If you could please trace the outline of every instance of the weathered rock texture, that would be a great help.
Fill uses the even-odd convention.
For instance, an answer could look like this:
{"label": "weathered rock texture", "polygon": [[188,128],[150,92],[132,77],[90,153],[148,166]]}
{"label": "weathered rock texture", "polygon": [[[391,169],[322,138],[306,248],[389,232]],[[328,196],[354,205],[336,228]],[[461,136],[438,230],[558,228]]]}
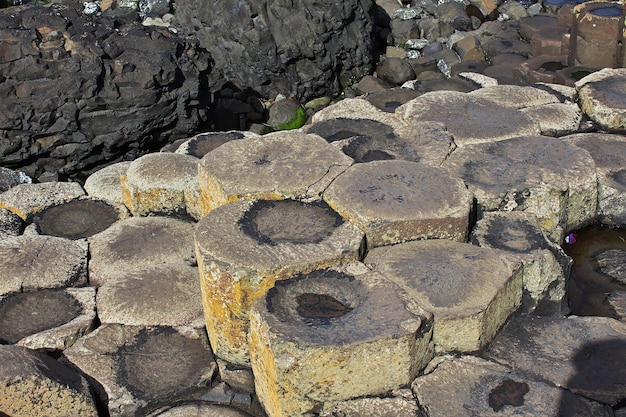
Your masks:
{"label": "weathered rock texture", "polygon": [[330,0],[323,0],[314,2],[301,0],[271,0],[257,1],[228,0],[217,2],[207,2],[203,0],[183,0],[176,3],[176,20],[182,29],[197,36],[202,46],[209,50],[215,62],[215,69],[240,88],[252,88],[264,95],[272,96],[281,93],[304,99],[328,94],[335,95],[340,92],[342,87],[353,83],[371,71],[374,59],[371,33],[374,27],[370,14],[373,4],[372,0],[349,0],[338,2]]}
{"label": "weathered rock texture", "polygon": [[210,90],[209,53],[163,29],[143,27],[136,14],[126,9],[104,13],[100,16],[85,16],[70,7],[56,4],[49,7],[27,7],[0,11],[0,140],[0,166],[17,167],[35,178],[47,180],[87,173],[103,162],[134,158],[165,143],[167,139],[188,135],[202,123],[207,100],[202,95]]}

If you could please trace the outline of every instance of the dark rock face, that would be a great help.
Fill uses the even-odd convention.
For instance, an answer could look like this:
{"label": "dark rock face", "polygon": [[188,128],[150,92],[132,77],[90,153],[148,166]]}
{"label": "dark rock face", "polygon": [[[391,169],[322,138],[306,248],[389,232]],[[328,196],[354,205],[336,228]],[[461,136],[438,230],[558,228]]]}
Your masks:
{"label": "dark rock face", "polygon": [[0,10],[0,166],[16,168],[39,180],[50,180],[87,174],[102,163],[135,158],[178,137],[188,136],[205,121],[208,98],[219,82],[211,77],[210,56],[206,50],[163,29],[141,26],[137,13],[124,9],[112,10],[97,17],[84,15],[66,6],[56,4],[49,7],[35,7],[25,6]]}
{"label": "dark rock face", "polygon": [[209,50],[215,61],[215,69],[239,88],[252,88],[264,96],[273,96],[278,93],[304,100],[325,95],[336,95],[345,86],[352,84],[371,71],[374,61],[374,42],[372,36],[374,28],[374,6],[372,0],[261,0],[228,0],[208,2],[203,0],[180,0],[176,2],[176,23],[184,31],[198,37],[201,45]]}

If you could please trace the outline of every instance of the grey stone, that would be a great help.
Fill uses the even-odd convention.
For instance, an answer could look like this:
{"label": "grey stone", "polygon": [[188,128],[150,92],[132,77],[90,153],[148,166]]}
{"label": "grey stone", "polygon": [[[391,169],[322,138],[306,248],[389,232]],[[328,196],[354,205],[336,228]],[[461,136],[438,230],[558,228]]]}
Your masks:
{"label": "grey stone", "polygon": [[376,68],[376,73],[379,78],[393,85],[400,85],[409,80],[415,79],[416,74],[408,60],[401,58],[388,57],[380,62]]}
{"label": "grey stone", "polygon": [[193,224],[172,218],[158,217],[149,217],[145,218],[133,218],[119,222],[106,230],[89,238],[90,252],[91,256],[89,264],[89,283],[94,286],[100,286],[109,280],[124,275],[131,270],[143,267],[151,267],[158,264],[174,263],[191,264],[195,262],[193,242]]}
{"label": "grey stone", "polygon": [[88,195],[92,197],[108,201],[118,207],[125,207],[123,201],[121,183],[121,178],[129,168],[131,161],[125,161],[112,164],[96,171],[85,179],[84,188]]}
{"label": "grey stone", "polygon": [[458,148],[443,165],[462,177],[477,200],[478,217],[489,211],[523,211],[531,213],[538,217],[542,228],[553,242],[561,242],[565,231],[573,230],[590,221],[595,217],[597,201],[597,183],[593,159],[588,152],[558,139],[540,136],[527,136],[489,143],[480,144]]}
{"label": "grey stone", "polygon": [[324,200],[336,211],[365,232],[368,248],[420,239],[445,239],[464,241],[468,234],[469,215],[473,197],[461,179],[453,176],[444,169],[407,161],[375,161],[364,164],[354,165],[336,178],[323,194]]}
{"label": "grey stone", "polygon": [[193,137],[183,141],[177,148],[175,152],[189,155],[201,158],[209,152],[226,143],[232,140],[236,140],[256,136],[254,133],[247,131],[230,131],[226,132],[209,132],[197,134]]}
{"label": "grey stone", "polygon": [[73,182],[51,182],[34,184],[26,183],[17,185],[8,190],[0,194],[0,208],[4,208],[9,210],[16,214],[24,220],[31,220],[33,216],[47,208],[67,202],[85,195],[85,192],[79,183]]}
{"label": "grey stone", "polygon": [[0,207],[0,236],[16,236],[20,234],[24,226],[24,222],[19,216],[8,210]]}
{"label": "grey stone", "polygon": [[250,415],[234,408],[213,404],[206,402],[196,401],[178,405],[174,405],[150,414],[149,417],[249,417]]}
{"label": "grey stone", "polygon": [[606,404],[614,405],[626,397],[626,326],[616,320],[603,317],[534,317],[530,316],[513,319],[485,352],[485,356],[490,360],[505,364],[518,373],[537,377],[590,399]]}
{"label": "grey stone", "polygon": [[116,323],[128,325],[159,326],[179,326],[189,324],[202,317],[202,303],[197,268],[180,263],[148,265],[132,270],[128,270],[117,278],[109,280],[98,289],[97,303],[98,317],[102,323]]}
{"label": "grey stone", "polygon": [[354,0],[343,1],[339,3],[328,0],[312,3],[299,0],[286,2],[226,0],[212,5],[201,0],[185,0],[176,2],[176,21],[181,30],[197,36],[202,46],[209,50],[214,61],[213,71],[221,73],[236,86],[257,89],[264,97],[275,97],[279,92],[304,102],[312,98],[326,95],[337,96],[343,87],[349,86],[371,71],[374,62],[372,37],[373,23],[370,13],[373,4],[371,0],[360,1]]}
{"label": "grey stone", "polygon": [[0,167],[0,193],[6,191],[16,185],[23,183],[31,183],[32,179],[25,174],[21,172],[2,167]]}
{"label": "grey stone", "polygon": [[411,385],[421,407],[426,410],[429,417],[511,416],[534,416],[559,417],[608,416],[608,410],[600,404],[592,402],[551,385],[538,379],[528,378],[512,372],[507,367],[475,357],[465,356],[459,358],[447,357],[441,360],[430,374],[418,377]]}
{"label": "grey stone", "polygon": [[0,307],[2,311],[0,315],[2,339],[7,343],[12,343],[32,349],[43,349],[51,351],[61,351],[70,346],[79,338],[94,329],[96,320],[95,289],[90,287],[83,288],[70,288],[58,290],[39,290],[21,293],[15,293],[0,297]]}
{"label": "grey stone", "polygon": [[98,382],[96,393],[102,403],[105,404],[111,416],[145,415],[154,410],[167,404],[173,404],[187,400],[198,400],[207,390],[216,368],[205,333],[201,329],[189,330],[184,332],[170,327],[146,327],[109,324],[101,326],[93,332],[77,341],[74,345],[64,351],[65,359]]}
{"label": "grey stone", "polygon": [[267,122],[274,130],[284,130],[301,127],[305,123],[306,119],[304,109],[299,102],[291,98],[286,98],[277,101],[269,108],[269,117]]}
{"label": "grey stone", "polygon": [[0,274],[3,278],[0,282],[0,295],[10,294],[8,293],[48,288],[61,288],[69,286],[81,286],[86,284],[87,278],[87,246],[85,242],[75,241],[49,236],[15,236],[0,239]]}
{"label": "grey stone", "polygon": [[610,277],[621,284],[626,284],[626,251],[619,249],[611,249],[602,252],[594,256],[593,258],[596,262],[598,266],[597,271]]}
{"label": "grey stone", "polygon": [[539,105],[522,109],[521,111],[539,124],[542,135],[549,136],[561,136],[574,133],[578,131],[582,118],[582,113],[580,109],[576,104],[556,103]]}
{"label": "grey stone", "polygon": [[598,199],[597,216],[602,223],[617,226],[626,224],[626,169],[626,137],[621,135],[594,133],[581,133],[564,137],[563,140],[585,149],[590,153],[594,161],[598,180]]}
{"label": "grey stone", "polygon": [[625,99],[622,93],[626,84],[626,70],[622,68],[613,69],[611,68],[604,68],[589,75],[576,82],[575,86],[582,111],[600,127],[610,132],[623,133],[626,129],[626,110]]}
{"label": "grey stone", "polygon": [[415,401],[411,401],[401,397],[381,398],[376,397],[372,398],[370,397],[344,401],[330,407],[320,413],[320,417],[333,417],[337,416],[350,417],[421,417],[422,415]]}
{"label": "grey stone", "polygon": [[535,217],[524,212],[493,212],[484,214],[483,218],[477,223],[471,234],[470,240],[480,246],[506,251],[509,255],[521,259],[522,265],[523,293],[521,311],[526,314],[534,312],[536,314],[560,314],[565,311],[565,283],[570,271],[571,261],[560,248],[546,237]]}
{"label": "grey stone", "polygon": [[0,410],[10,416],[52,417],[73,416],[98,417],[98,412],[88,384],[83,376],[48,356],[44,352],[32,350],[16,346],[0,346]]}
{"label": "grey stone", "polygon": [[408,123],[416,121],[434,121],[443,123],[452,134],[457,145],[461,146],[478,143],[502,140],[516,136],[539,134],[539,126],[517,109],[502,106],[499,102],[480,97],[476,97],[466,93],[451,91],[436,91],[427,93],[408,102],[396,109],[396,114]]}
{"label": "grey stone", "polygon": [[475,352],[485,347],[521,303],[522,291],[522,276],[519,261],[509,259],[492,249],[442,239],[415,241],[372,249],[363,261],[370,267],[384,275],[404,289],[417,304],[434,315],[433,339],[437,353],[453,352]]}

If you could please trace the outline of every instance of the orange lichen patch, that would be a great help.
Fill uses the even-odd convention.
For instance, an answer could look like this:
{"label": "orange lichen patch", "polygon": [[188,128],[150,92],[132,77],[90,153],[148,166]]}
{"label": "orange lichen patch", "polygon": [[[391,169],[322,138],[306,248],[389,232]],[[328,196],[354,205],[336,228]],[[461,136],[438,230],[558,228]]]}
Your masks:
{"label": "orange lichen patch", "polygon": [[178,192],[166,189],[158,189],[140,190],[136,187],[129,186],[125,175],[121,180],[122,188],[122,194],[124,203],[134,216],[139,216],[146,215],[150,213],[169,213],[182,211],[186,211],[185,196],[185,192]]}

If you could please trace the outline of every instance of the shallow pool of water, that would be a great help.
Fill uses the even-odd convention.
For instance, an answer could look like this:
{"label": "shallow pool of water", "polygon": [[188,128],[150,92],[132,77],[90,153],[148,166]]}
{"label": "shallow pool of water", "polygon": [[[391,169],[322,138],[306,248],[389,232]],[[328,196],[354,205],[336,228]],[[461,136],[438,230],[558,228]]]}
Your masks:
{"label": "shallow pool of water", "polygon": [[603,316],[619,318],[614,308],[608,303],[607,298],[610,293],[615,290],[626,291],[626,285],[601,271],[597,257],[608,250],[619,249],[626,251],[626,228],[611,228],[594,225],[574,233],[575,242],[562,244],[564,251],[574,260],[568,283],[568,298],[571,314],[583,316]]}

